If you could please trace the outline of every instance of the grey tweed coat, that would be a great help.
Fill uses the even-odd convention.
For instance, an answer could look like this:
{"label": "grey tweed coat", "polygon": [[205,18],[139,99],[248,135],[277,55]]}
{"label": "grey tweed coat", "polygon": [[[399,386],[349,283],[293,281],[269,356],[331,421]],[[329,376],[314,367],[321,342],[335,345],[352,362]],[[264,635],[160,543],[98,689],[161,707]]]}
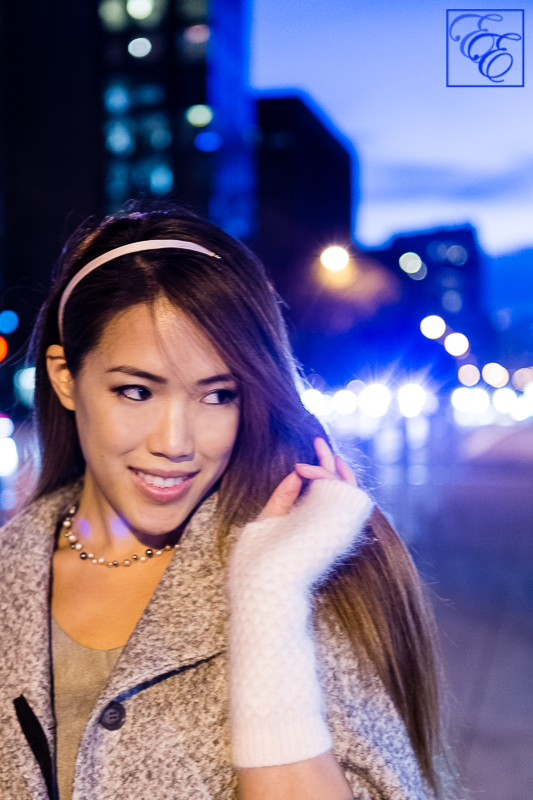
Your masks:
{"label": "grey tweed coat", "polygon": [[[213,520],[215,500],[211,497],[193,516],[169,565],[117,663],[91,715],[79,746],[73,800],[236,800],[236,776],[231,765],[228,708],[225,571],[216,541]],[[50,567],[58,521],[80,491],[78,486],[70,486],[31,505],[0,530],[0,800],[48,800],[55,797],[54,778],[55,727],[50,645]],[[317,613],[315,624],[321,679],[336,755],[358,800],[423,800],[427,797],[404,726],[378,679],[364,678],[344,636],[331,634]],[[110,730],[102,725],[102,715],[110,702],[118,702],[125,716],[120,727]]]}

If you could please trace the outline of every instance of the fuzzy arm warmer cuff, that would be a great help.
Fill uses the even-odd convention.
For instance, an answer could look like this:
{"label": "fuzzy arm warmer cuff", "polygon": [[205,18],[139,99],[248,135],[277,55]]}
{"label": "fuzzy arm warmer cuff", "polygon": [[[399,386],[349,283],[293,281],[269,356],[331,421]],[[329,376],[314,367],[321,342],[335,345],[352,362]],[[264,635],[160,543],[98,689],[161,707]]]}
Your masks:
{"label": "fuzzy arm warmer cuff", "polygon": [[311,587],[358,541],[373,504],[363,491],[340,481],[318,480],[312,483],[308,493],[284,517],[273,517],[250,523],[244,527],[231,556],[229,582],[231,614],[230,639],[230,677],[233,763],[237,767],[254,767],[286,764],[314,757],[328,750],[333,743],[323,715],[323,702],[318,678],[314,644],[310,623],[311,609]]}

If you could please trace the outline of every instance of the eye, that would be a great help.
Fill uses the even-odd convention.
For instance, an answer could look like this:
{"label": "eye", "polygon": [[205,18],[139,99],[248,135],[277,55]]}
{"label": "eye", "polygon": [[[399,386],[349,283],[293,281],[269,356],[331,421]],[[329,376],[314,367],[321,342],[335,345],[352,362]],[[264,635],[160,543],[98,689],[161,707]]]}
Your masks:
{"label": "eye", "polygon": [[116,394],[137,402],[143,401],[149,399],[152,395],[150,391],[146,387],[137,385],[127,385],[118,387],[114,390]]}
{"label": "eye", "polygon": [[238,395],[237,391],[233,389],[218,389],[218,390],[211,392],[204,397],[204,402],[208,404],[221,405],[230,403],[236,399]]}

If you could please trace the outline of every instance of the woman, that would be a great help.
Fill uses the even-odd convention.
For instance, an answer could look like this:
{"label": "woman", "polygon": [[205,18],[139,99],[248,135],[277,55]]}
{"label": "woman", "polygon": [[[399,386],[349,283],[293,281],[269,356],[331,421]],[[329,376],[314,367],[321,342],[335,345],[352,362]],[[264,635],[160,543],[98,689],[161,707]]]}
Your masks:
{"label": "woman", "polygon": [[41,473],[32,503],[3,529],[0,547],[1,670],[3,678],[0,798],[103,800],[107,798],[226,798],[282,800],[414,799],[444,797],[432,626],[417,573],[402,543],[359,488],[349,467],[331,451],[320,423],[303,408],[278,302],[260,264],[242,244],[187,211],[163,209],[117,215],[76,233],[63,251],[59,273],[37,322],[30,353],[36,364],[35,414],[41,449]]}

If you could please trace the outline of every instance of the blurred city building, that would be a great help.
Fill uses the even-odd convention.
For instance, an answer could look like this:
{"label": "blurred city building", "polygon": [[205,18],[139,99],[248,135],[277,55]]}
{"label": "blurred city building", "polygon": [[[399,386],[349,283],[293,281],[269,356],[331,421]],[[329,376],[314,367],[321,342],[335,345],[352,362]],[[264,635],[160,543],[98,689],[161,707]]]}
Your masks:
{"label": "blurred city building", "polygon": [[[58,0],[52,4],[21,1],[0,4],[0,274],[1,310],[15,310],[20,322],[6,337],[11,356],[24,344],[49,282],[50,269],[58,256],[65,232],[74,224],[100,208],[101,116],[96,59],[98,31],[94,4],[85,0]],[[0,400],[3,411],[12,404],[12,370],[4,365],[0,378]]]}
{"label": "blurred city building", "polygon": [[257,100],[257,121],[259,128],[257,151],[257,232],[250,244],[265,263],[286,306],[294,345],[301,360],[312,364],[313,343],[317,335],[323,336],[331,314],[339,314],[339,298],[334,299],[320,280],[321,268],[318,256],[331,244],[352,249],[352,233],[358,193],[358,171],[356,155],[350,143],[342,137],[308,97],[293,94],[288,96],[262,96]]}
{"label": "blurred city building", "polygon": [[103,93],[105,148],[105,207],[111,212],[139,193],[159,198],[171,191],[178,201],[189,205],[200,214],[209,216],[235,236],[247,238],[253,226],[254,193],[253,143],[255,132],[253,103],[247,91],[248,50],[247,5],[241,0],[215,0],[208,5],[206,0],[104,0],[99,5],[101,44],[99,51]]}
{"label": "blurred city building", "polygon": [[[1,311],[16,308],[18,323],[6,339],[11,355],[24,344],[49,282],[49,275],[65,237],[86,217],[115,211],[131,197],[142,195],[148,199],[168,196],[213,219],[233,235],[249,238],[255,219],[254,190],[255,105],[247,90],[248,52],[248,3],[240,0],[188,0],[76,0],[46,4],[25,1],[3,4],[0,10],[0,195],[1,199],[0,266]],[[12,400],[12,370],[6,368],[0,381],[0,402],[5,408]]]}

